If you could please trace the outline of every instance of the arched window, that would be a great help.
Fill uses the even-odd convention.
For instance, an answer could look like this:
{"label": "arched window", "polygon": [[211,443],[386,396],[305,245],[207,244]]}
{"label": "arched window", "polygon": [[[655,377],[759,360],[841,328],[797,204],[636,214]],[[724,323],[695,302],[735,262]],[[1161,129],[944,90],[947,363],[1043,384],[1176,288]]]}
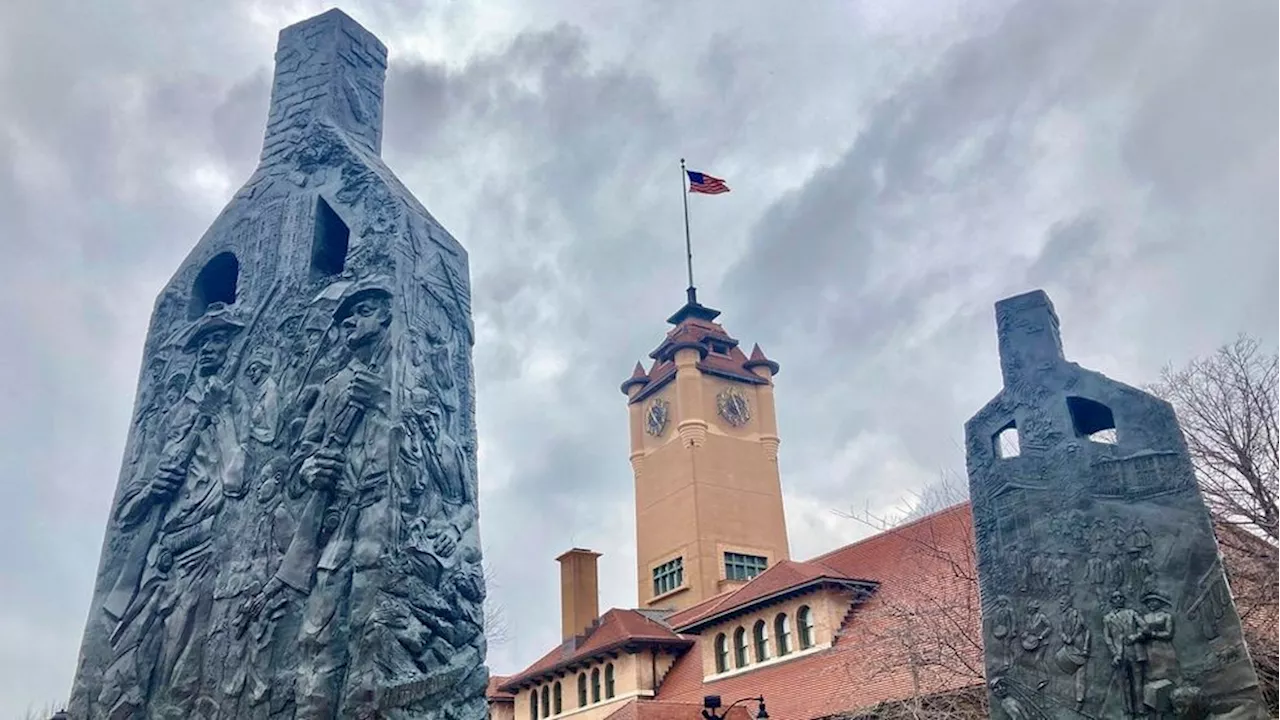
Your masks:
{"label": "arched window", "polygon": [[767,626],[764,620],[758,620],[753,627],[753,638],[755,646],[755,654],[757,662],[761,662],[769,659],[769,652]]}
{"label": "arched window", "polygon": [[539,694],[536,687],[530,691],[530,699],[529,704],[530,708],[530,712],[529,716],[531,720],[538,720],[539,716],[538,710],[539,698]]}
{"label": "arched window", "polygon": [[787,655],[791,651],[790,644],[790,637],[789,618],[786,613],[779,613],[775,619],[775,632],[777,648],[777,653],[779,657]]}
{"label": "arched window", "polygon": [[716,672],[721,673],[726,672],[729,668],[729,658],[728,639],[724,633],[721,633],[716,636],[714,643],[715,661]]}
{"label": "arched window", "polygon": [[797,621],[800,638],[800,649],[808,649],[814,645],[814,631],[812,617],[812,612],[809,606],[802,606],[797,613]]}
{"label": "arched window", "polygon": [[601,697],[601,692],[600,673],[599,668],[596,668],[591,671],[591,702],[596,703],[600,701]]}
{"label": "arched window", "polygon": [[580,673],[578,676],[578,707],[585,707],[588,703],[587,678],[585,673]]}
{"label": "arched window", "polygon": [[192,288],[188,312],[189,318],[193,320],[201,317],[212,303],[218,302],[230,305],[236,303],[239,267],[238,259],[232,252],[223,252],[210,259],[198,274]]}
{"label": "arched window", "polygon": [[553,714],[559,714],[563,711],[562,698],[562,686],[560,681],[556,681],[553,687]]}
{"label": "arched window", "polygon": [[614,666],[610,663],[605,666],[605,695],[606,699],[615,697],[615,679]]}
{"label": "arched window", "polygon": [[542,716],[545,717],[550,717],[550,711],[551,706],[550,701],[550,689],[547,685],[542,688],[541,694]]}
{"label": "arched window", "polygon": [[748,649],[746,637],[746,632],[744,628],[738,627],[734,633],[735,667],[740,668],[745,667],[748,663]]}

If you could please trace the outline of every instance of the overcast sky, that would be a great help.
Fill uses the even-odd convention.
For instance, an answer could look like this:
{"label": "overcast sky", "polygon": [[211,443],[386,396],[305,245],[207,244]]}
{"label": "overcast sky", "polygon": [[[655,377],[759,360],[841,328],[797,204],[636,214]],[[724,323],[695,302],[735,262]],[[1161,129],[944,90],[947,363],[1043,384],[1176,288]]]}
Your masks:
{"label": "overcast sky", "polygon": [[[557,553],[575,545],[601,550],[602,608],[635,605],[632,496],[622,379],[660,340],[684,290],[679,160],[728,180],[732,194],[690,199],[699,298],[722,311],[727,330],[782,363],[777,389],[784,491],[793,552],[801,559],[860,538],[869,530],[831,510],[894,511],[947,470],[963,472],[962,422],[999,389],[992,303],[1038,286],[1058,305],[1068,357],[1136,385],[1245,331],[1277,345],[1277,4],[1272,0],[680,2],[408,2],[347,2],[342,7],[390,47],[384,158],[471,254],[475,307],[482,534],[511,637],[490,652],[494,672],[515,672],[559,641]],[[155,294],[254,165],[260,145],[279,28],[328,8],[323,2],[0,2],[0,235],[6,272],[0,286],[0,474],[0,719],[67,696],[134,397],[144,333]]]}

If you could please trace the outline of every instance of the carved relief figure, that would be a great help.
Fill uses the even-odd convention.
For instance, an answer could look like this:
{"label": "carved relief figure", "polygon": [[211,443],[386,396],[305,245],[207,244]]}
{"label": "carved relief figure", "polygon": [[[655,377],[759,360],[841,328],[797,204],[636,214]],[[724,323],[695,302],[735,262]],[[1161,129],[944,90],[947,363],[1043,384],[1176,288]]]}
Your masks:
{"label": "carved relief figure", "polygon": [[1161,594],[1152,592],[1144,596],[1142,600],[1146,610],[1142,617],[1144,631],[1143,640],[1147,644],[1148,660],[1148,676],[1153,679],[1174,679],[1177,668],[1177,664],[1172,643],[1174,635],[1174,616],[1169,612],[1170,604],[1169,600]]}
{"label": "carved relief figure", "polygon": [[1032,716],[1025,706],[1016,698],[1012,696],[1006,683],[1002,678],[997,678],[991,682],[992,693],[997,699],[997,704],[1009,720],[1030,720]]}
{"label": "carved relief figure", "polygon": [[455,545],[475,521],[474,501],[471,496],[469,463],[462,447],[444,431],[446,411],[435,394],[419,388],[410,393],[410,419],[400,456],[407,462],[405,474],[409,476],[409,497],[422,499],[414,506],[414,514],[429,526],[423,530],[431,540],[431,546],[437,557],[444,559],[451,557]]}
{"label": "carved relief figure", "polygon": [[1004,659],[1004,665],[1007,669],[1011,664],[1013,657],[1012,646],[1013,640],[1017,633],[1014,613],[1008,596],[1002,595],[996,598],[996,602],[991,619],[991,633],[996,642],[1004,650],[1001,654]]}
{"label": "carved relief figure", "polygon": [[103,607],[116,622],[111,638],[114,655],[99,700],[112,717],[127,717],[140,710],[148,686],[158,688],[157,703],[170,712],[190,712],[201,680],[204,640],[213,598],[214,569],[212,559],[215,520],[222,508],[225,494],[233,494],[243,486],[244,457],[235,417],[239,406],[233,388],[218,375],[226,363],[233,336],[244,327],[223,305],[215,303],[189,331],[184,349],[196,354],[196,378],[170,414],[168,433],[156,473],[147,482],[126,490],[115,519],[124,528],[136,529],[122,572]]}
{"label": "carved relief figure", "polygon": [[250,603],[245,614],[255,616],[285,587],[307,596],[301,632],[296,698],[298,717],[331,718],[339,716],[344,703],[355,702],[361,680],[348,666],[346,632],[356,635],[373,610],[374,592],[367,574],[377,569],[390,523],[387,501],[390,467],[387,362],[390,353],[391,285],[386,279],[374,278],[353,284],[333,315],[352,354],[348,364],[322,385],[302,432],[298,453],[301,476],[311,492],[290,545],[274,577]]}
{"label": "carved relief figure", "polygon": [[250,435],[258,442],[269,445],[275,440],[279,418],[279,392],[276,380],[269,376],[275,365],[274,355],[270,349],[259,346],[249,358],[244,374],[254,389],[255,395],[249,418]]}
{"label": "carved relief figure", "polygon": [[1059,602],[1061,616],[1059,630],[1060,648],[1055,654],[1055,661],[1061,671],[1073,677],[1074,681],[1074,696],[1077,711],[1082,707],[1085,699],[1085,670],[1090,653],[1091,633],[1081,612],[1074,607],[1070,596],[1064,595]]}
{"label": "carved relief figure", "polygon": [[1111,595],[1112,610],[1103,616],[1103,634],[1106,645],[1111,655],[1111,662],[1123,696],[1126,712],[1132,717],[1137,717],[1142,707],[1142,691],[1145,684],[1148,659],[1147,647],[1143,641],[1144,633],[1144,622],[1137,612],[1126,606],[1124,593],[1117,591]]}
{"label": "carved relief figure", "polygon": [[[1026,620],[1021,637],[1021,645],[1038,672],[1043,673],[1043,659],[1047,646],[1048,639],[1052,633],[1052,627],[1047,617],[1041,610],[1039,601],[1032,599],[1027,602]],[[1043,687],[1048,681],[1042,680],[1037,687]]]}

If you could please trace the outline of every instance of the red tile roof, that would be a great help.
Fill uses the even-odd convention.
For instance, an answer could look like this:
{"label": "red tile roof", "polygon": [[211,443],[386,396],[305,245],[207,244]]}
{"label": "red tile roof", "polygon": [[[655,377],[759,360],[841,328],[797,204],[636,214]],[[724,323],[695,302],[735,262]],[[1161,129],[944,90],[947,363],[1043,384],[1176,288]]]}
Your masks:
{"label": "red tile roof", "polygon": [[695,630],[709,621],[732,613],[745,611],[764,600],[771,600],[795,591],[827,583],[845,586],[859,586],[869,591],[875,588],[875,581],[857,578],[820,562],[803,562],[784,560],[773,565],[744,585],[674,614],[668,618],[668,625],[681,632]]}
{"label": "red tile roof", "polygon": [[614,608],[608,611],[583,635],[566,641],[521,672],[504,680],[499,688],[508,692],[516,691],[523,684],[629,646],[659,646],[682,651],[693,645],[693,639],[679,635],[666,626],[635,610]]}
{"label": "red tile roof", "polygon": [[969,507],[964,503],[780,571],[776,580],[763,573],[742,589],[723,594],[670,619],[676,627],[688,626],[690,610],[704,617],[731,606],[727,600],[759,582],[785,586],[821,570],[848,578],[870,578],[880,583],[876,592],[848,615],[832,647],[813,654],[751,670],[718,681],[704,682],[701,653],[695,648],[677,661],[659,689],[658,700],[698,703],[705,694],[718,694],[726,698],[764,695],[772,718],[779,720],[808,720],[867,707],[877,703],[982,683],[980,638]]}
{"label": "red tile roof", "polygon": [[[644,385],[631,402],[637,402],[657,392],[675,375],[674,355],[680,348],[693,347],[699,350],[700,358],[697,366],[702,372],[754,384],[767,384],[771,381],[756,375],[751,369],[758,366],[768,366],[772,372],[777,373],[777,364],[767,359],[756,344],[750,358],[738,347],[738,340],[730,336],[721,325],[704,316],[693,315],[681,318],[676,326],[668,332],[664,340],[650,355],[655,362],[647,374],[634,373],[622,385],[623,392],[627,393],[633,385]],[[724,352],[713,352],[713,345],[719,345]]]}
{"label": "red tile roof", "polygon": [[513,702],[516,696],[512,693],[498,689],[510,676],[491,675],[489,678],[486,690],[486,696],[490,701],[505,702]]}

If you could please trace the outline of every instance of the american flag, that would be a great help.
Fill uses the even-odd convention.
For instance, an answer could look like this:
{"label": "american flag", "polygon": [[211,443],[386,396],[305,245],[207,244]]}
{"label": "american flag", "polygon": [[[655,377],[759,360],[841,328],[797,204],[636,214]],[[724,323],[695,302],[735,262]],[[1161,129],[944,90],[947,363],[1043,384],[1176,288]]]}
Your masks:
{"label": "american flag", "polygon": [[718,194],[730,192],[730,190],[722,179],[711,176],[704,173],[693,171],[686,171],[689,179],[689,193]]}

